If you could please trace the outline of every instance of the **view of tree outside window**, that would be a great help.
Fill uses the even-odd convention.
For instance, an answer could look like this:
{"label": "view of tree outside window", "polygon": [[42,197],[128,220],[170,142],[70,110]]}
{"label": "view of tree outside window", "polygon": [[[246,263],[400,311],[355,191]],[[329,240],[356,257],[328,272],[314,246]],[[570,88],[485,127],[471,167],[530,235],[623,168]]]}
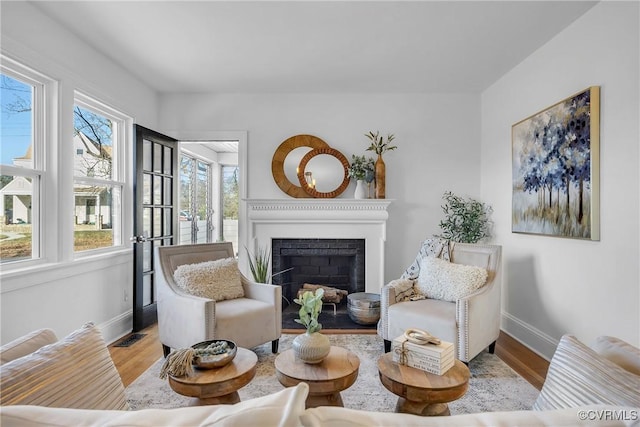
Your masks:
{"label": "view of tree outside window", "polygon": [[34,217],[34,194],[38,194],[40,182],[40,171],[34,169],[34,149],[33,145],[34,125],[34,97],[35,87],[3,72],[1,76],[0,99],[1,108],[0,131],[0,149],[2,173],[0,179],[0,259],[1,263],[37,258],[38,254],[34,252],[33,223],[39,219]]}
{"label": "view of tree outside window", "polygon": [[222,234],[219,240],[226,241],[231,241],[235,250],[238,251],[238,220],[239,198],[239,189],[238,178],[239,170],[238,166],[232,165],[222,165],[222,213],[223,221]]}
{"label": "view of tree outside window", "polygon": [[77,252],[113,246],[120,243],[114,237],[114,222],[120,218],[120,198],[122,186],[113,180],[114,176],[114,132],[116,128],[112,120],[86,107],[75,104],[74,109],[74,135],[73,139],[74,151],[74,250]]}
{"label": "view of tree outside window", "polygon": [[210,196],[211,184],[209,180],[210,172],[210,165],[183,154],[180,161],[180,209],[179,218],[180,244],[211,242],[214,238],[211,234],[213,227],[211,216],[212,212]]}

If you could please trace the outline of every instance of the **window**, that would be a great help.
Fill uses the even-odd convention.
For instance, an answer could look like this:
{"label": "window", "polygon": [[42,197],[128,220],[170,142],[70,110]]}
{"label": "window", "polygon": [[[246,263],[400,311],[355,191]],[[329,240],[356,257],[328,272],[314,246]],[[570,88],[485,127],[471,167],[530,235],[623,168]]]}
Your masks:
{"label": "window", "polygon": [[110,109],[85,96],[77,94],[73,112],[74,117],[73,152],[75,153],[73,165],[74,169],[74,251],[79,252],[122,245],[122,205],[121,201],[124,188],[123,169],[120,165],[119,155],[124,144],[123,137],[124,119]]}
{"label": "window", "polygon": [[230,241],[234,244],[234,248],[238,248],[238,221],[239,199],[239,167],[236,165],[222,165],[222,189],[221,193],[222,199],[222,235],[219,237],[221,241]]}
{"label": "window", "polygon": [[210,191],[211,187],[210,176],[210,164],[186,155],[182,153],[180,161],[180,210],[179,214],[180,244],[212,242],[213,238],[212,233],[213,229],[211,200]]}
{"label": "window", "polygon": [[6,60],[1,69],[1,79],[0,98],[1,107],[0,146],[1,159],[0,190],[0,262],[4,263],[36,259],[40,257],[40,232],[42,220],[40,216],[40,191],[44,174],[43,146],[44,124],[44,105],[45,79],[34,72]]}

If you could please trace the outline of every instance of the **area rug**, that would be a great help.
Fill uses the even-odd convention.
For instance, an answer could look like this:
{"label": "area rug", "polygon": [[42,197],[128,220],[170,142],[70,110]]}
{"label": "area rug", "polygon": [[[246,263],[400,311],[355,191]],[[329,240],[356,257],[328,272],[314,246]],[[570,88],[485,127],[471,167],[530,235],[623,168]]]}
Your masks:
{"label": "area rug", "polygon": [[[503,362],[495,355],[483,352],[469,363],[471,377],[467,393],[460,399],[449,404],[452,414],[530,409],[538,394],[537,390]],[[347,348],[357,354],[360,360],[359,375],[354,385],[341,393],[345,407],[384,412],[394,412],[397,397],[386,389],[380,382],[377,369],[377,360],[383,353],[383,341],[378,335],[368,334],[326,334],[333,345]],[[191,398],[180,396],[172,390],[166,380],[159,379],[159,373],[164,359],[160,359],[126,389],[126,396],[132,409],[160,408],[173,408],[187,406]],[[271,343],[251,349],[259,356],[256,376],[249,384],[238,391],[241,401],[266,395],[284,389],[275,376],[274,362],[276,355],[271,353]],[[295,335],[285,333],[280,340],[280,351],[289,349]]]}

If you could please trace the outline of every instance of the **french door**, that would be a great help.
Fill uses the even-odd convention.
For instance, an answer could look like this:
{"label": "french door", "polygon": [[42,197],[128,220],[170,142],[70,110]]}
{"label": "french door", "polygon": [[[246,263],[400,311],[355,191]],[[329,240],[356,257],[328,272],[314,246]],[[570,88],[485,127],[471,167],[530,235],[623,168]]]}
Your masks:
{"label": "french door", "polygon": [[180,161],[180,195],[179,234],[180,244],[208,243],[213,241],[213,216],[214,210],[212,206],[212,181],[211,164],[182,154]]}
{"label": "french door", "polygon": [[154,262],[154,247],[172,245],[177,243],[178,217],[177,210],[178,144],[177,140],[141,126],[134,124],[134,130],[136,145],[134,151],[134,216],[133,220],[134,234],[133,238],[134,250],[133,332],[141,330],[157,321]]}

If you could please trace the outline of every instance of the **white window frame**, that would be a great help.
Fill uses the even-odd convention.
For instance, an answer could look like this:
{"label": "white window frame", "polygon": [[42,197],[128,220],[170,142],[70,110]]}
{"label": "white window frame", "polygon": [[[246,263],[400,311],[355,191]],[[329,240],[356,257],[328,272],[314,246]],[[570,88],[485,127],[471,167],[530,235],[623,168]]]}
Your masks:
{"label": "white window frame", "polygon": [[10,261],[1,264],[2,271],[8,271],[26,268],[46,262],[49,255],[54,252],[53,247],[57,238],[56,232],[50,233],[45,233],[45,224],[57,219],[56,211],[42,208],[52,197],[46,198],[44,194],[49,194],[53,186],[53,170],[46,141],[51,141],[54,146],[57,140],[56,135],[58,83],[49,77],[0,54],[0,73],[33,86],[32,118],[32,159],[33,163],[31,168],[2,164],[0,174],[7,175],[28,177],[32,179],[32,215],[31,219],[32,233],[32,254],[30,259]]}
{"label": "white window frame", "polygon": [[[101,186],[119,187],[119,199],[114,201],[112,206],[113,214],[112,230],[114,242],[112,246],[82,251],[73,251],[74,260],[98,254],[119,251],[131,245],[125,239],[125,228],[124,213],[129,204],[125,202],[130,195],[127,183],[127,160],[126,151],[129,146],[129,134],[126,129],[130,128],[132,119],[126,115],[86,94],[79,91],[74,91],[74,109],[76,105],[108,118],[112,123],[112,167],[110,179],[81,176],[73,176],[73,186],[71,190],[73,194],[76,184],[87,184]],[[75,206],[75,197],[71,197],[72,205],[69,210],[73,213]],[[73,247],[75,240],[75,235],[71,235],[71,246]],[[67,160],[73,165],[73,158]],[[72,150],[74,156],[76,150]]]}

